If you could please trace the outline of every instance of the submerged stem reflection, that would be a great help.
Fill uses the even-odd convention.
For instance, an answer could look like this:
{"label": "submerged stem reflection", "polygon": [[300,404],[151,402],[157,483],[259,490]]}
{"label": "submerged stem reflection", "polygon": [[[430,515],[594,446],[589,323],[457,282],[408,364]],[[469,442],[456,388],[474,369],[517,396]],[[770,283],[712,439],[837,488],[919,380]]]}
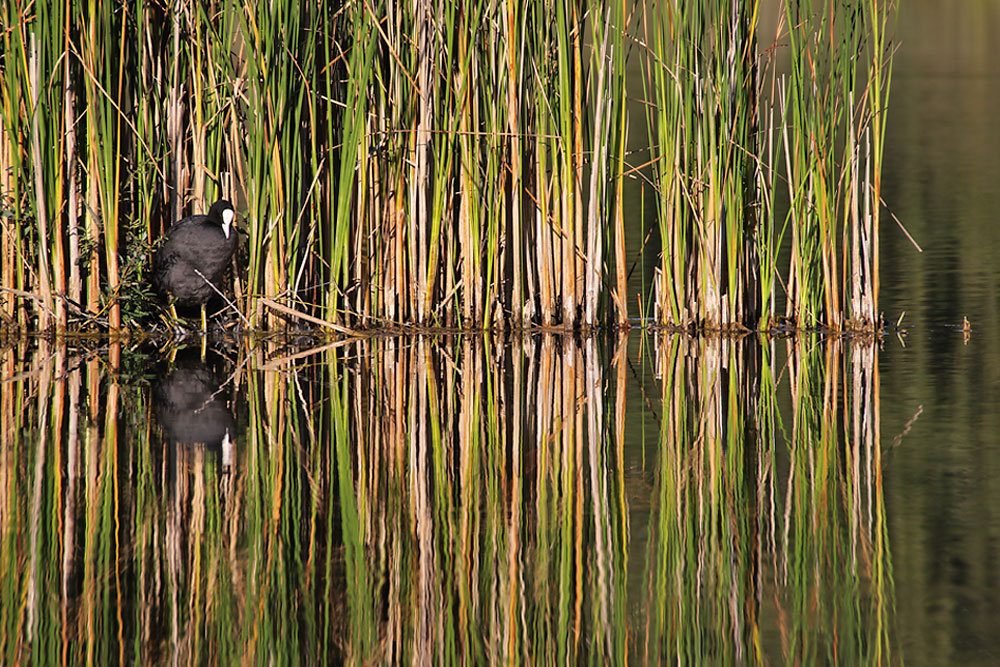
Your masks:
{"label": "submerged stem reflection", "polygon": [[[648,358],[636,338],[534,336],[377,338],[330,343],[314,350],[285,349],[279,341],[262,341],[207,355],[183,351],[149,366],[142,349],[89,351],[20,342],[1,351],[0,561],[4,569],[0,649],[6,662],[287,662],[296,660],[401,663],[625,663],[894,662],[893,595],[882,481],[876,349],[872,345],[815,339],[771,341],[669,337],[656,339]],[[655,371],[657,392],[643,376]]]}

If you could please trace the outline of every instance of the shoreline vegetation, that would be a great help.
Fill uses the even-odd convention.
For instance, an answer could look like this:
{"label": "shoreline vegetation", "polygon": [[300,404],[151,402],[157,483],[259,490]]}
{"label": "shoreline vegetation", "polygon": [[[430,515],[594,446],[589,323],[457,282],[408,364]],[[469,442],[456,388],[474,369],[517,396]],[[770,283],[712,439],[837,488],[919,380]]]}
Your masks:
{"label": "shoreline vegetation", "polygon": [[[245,232],[225,292],[247,330],[269,331],[306,325],[348,333],[393,328],[586,330],[611,325],[726,333],[813,330],[875,334],[882,328],[878,306],[880,180],[897,5],[884,0],[735,2],[731,0],[461,2],[442,0],[406,3],[180,2],[167,9],[156,3],[34,3],[12,0],[3,7],[0,61],[0,329],[60,334],[137,331],[169,325],[148,286],[150,258],[169,223],[228,196]],[[651,286],[629,295],[627,244],[656,259]],[[642,210],[626,202],[626,178],[642,180]],[[648,138],[642,151],[629,142],[630,128],[644,128]]]}

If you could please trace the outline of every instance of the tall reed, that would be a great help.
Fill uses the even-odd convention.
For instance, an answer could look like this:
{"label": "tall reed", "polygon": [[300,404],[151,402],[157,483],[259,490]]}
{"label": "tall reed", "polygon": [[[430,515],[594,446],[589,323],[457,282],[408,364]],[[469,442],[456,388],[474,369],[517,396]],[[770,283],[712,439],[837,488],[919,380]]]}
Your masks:
{"label": "tall reed", "polygon": [[[654,281],[655,318],[664,325],[703,329],[766,328],[782,323],[795,328],[874,330],[880,325],[877,307],[877,265],[878,189],[882,144],[870,140],[872,131],[883,137],[891,58],[885,32],[897,10],[893,2],[816,3],[806,0],[782,2],[778,33],[762,52],[756,43],[757,19],[768,3],[660,2],[648,6],[646,90],[653,102],[646,113],[658,192],[658,217],[663,256]],[[776,188],[786,186],[790,203],[787,220],[781,221],[775,198]],[[778,272],[777,259],[783,247],[790,247],[788,272]],[[785,314],[779,317],[775,306],[778,282],[784,285]],[[788,43],[789,73],[777,77],[785,53],[778,46]]]}
{"label": "tall reed", "polygon": [[872,329],[878,325],[877,296],[879,186],[885,117],[884,106],[891,67],[884,30],[892,16],[892,3],[861,2],[849,5],[802,2],[786,6],[785,20],[790,48],[790,74],[781,80],[777,93],[779,109],[783,118],[781,133],[790,208],[791,248],[786,315],[794,322],[833,328]]}
{"label": "tall reed", "polygon": [[648,108],[647,119],[657,187],[658,221],[663,254],[654,285],[656,318],[662,324],[711,328],[757,323],[757,282],[744,283],[743,276],[755,269],[754,247],[757,231],[756,134],[757,59],[756,36],[758,4],[718,0],[706,2],[663,1],[647,5],[649,54],[645,79],[646,91],[652,103]]}
{"label": "tall reed", "polygon": [[[150,2],[125,5],[49,3],[35,11],[19,1],[4,5],[0,85],[3,131],[3,309],[6,326],[47,330],[99,326],[115,330],[149,326],[146,274],[155,243],[171,222],[224,196],[236,201],[247,236],[233,271],[235,303],[258,329],[312,317],[354,329],[387,324],[479,328],[535,325],[589,328],[610,321],[628,325],[624,193],[629,99],[640,95],[626,73],[628,57],[641,60],[662,258],[655,283],[655,318],[660,325],[715,329],[765,329],[784,317],[792,326],[867,329],[876,327],[879,176],[891,63],[888,33],[896,6],[867,0],[827,6],[807,0],[782,0],[782,30],[774,43],[756,43],[761,2],[651,0],[630,9],[625,2],[546,0],[461,3],[451,0],[330,6],[320,2],[185,1],[165,7]],[[789,54],[791,72],[773,92],[774,51]],[[786,222],[775,206],[775,190],[787,188],[792,205]],[[791,250],[787,269],[776,264],[785,247]],[[776,299],[786,289],[784,316]]]}

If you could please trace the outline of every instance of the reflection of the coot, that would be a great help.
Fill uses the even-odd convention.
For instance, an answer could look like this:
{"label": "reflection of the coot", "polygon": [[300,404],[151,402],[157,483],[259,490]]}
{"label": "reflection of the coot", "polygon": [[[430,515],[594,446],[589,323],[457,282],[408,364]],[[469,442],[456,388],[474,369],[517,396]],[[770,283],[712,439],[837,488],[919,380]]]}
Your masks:
{"label": "reflection of the coot", "polygon": [[229,407],[229,389],[221,387],[224,379],[213,369],[220,365],[217,355],[210,355],[207,361],[202,361],[200,353],[189,350],[181,350],[174,361],[155,383],[153,391],[156,416],[168,440],[175,445],[200,446],[208,450],[220,452],[224,470],[232,466],[237,424]]}

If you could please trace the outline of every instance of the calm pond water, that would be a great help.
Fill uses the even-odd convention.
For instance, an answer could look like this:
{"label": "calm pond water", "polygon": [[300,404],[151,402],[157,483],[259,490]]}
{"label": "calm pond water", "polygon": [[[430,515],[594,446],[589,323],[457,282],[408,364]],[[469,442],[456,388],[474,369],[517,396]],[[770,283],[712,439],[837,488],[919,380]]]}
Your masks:
{"label": "calm pond water", "polygon": [[907,0],[901,17],[884,180],[884,198],[925,251],[918,254],[888,218],[883,223],[882,308],[891,321],[903,314],[904,338],[887,337],[881,345],[824,339],[727,341],[645,336],[576,340],[551,336],[391,338],[306,346],[272,340],[220,343],[203,358],[197,346],[174,352],[98,342],[70,349],[29,341],[9,341],[0,348],[0,548],[0,654],[3,662],[63,663],[534,663],[739,664],[743,663],[989,665],[1000,661],[1000,348],[1000,226],[1000,127],[995,122],[1000,73],[990,42],[1000,31],[1000,3],[941,3]]}
{"label": "calm pond water", "polygon": [[782,660],[875,662],[899,655],[879,424],[877,348],[834,341],[726,341],[633,335],[619,340],[542,336],[502,340],[485,337],[392,338],[329,344],[310,349],[269,341],[217,347],[202,360],[199,347],[181,348],[171,360],[142,345],[85,351],[24,342],[4,349],[0,405],[6,450],[0,466],[4,662],[275,662],[496,663],[737,663]]}
{"label": "calm pond water", "polygon": [[[888,339],[880,355],[883,447],[910,425],[909,432],[888,452],[884,463],[884,487],[897,607],[898,648],[908,663],[932,665],[1000,665],[1000,432],[1000,229],[996,218],[1000,205],[1000,128],[995,121],[1000,98],[1000,61],[996,57],[996,35],[1000,34],[1000,2],[941,3],[906,0],[900,18],[901,45],[894,74],[884,177],[884,197],[925,251],[918,255],[899,233],[883,222],[882,306],[890,319],[904,312],[909,331],[905,348]],[[972,323],[972,337],[964,344],[960,327],[964,316]]]}

